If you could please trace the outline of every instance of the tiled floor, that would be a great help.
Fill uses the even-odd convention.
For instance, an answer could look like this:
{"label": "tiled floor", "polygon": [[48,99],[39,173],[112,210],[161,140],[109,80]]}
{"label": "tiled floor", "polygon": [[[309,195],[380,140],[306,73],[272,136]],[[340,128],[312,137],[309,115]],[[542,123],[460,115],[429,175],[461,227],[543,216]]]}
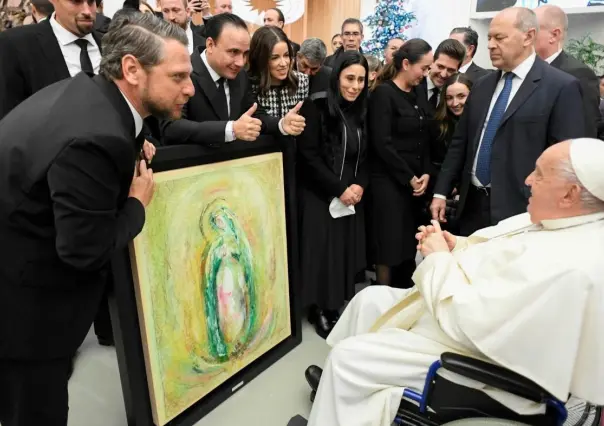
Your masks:
{"label": "tiled floor", "polygon": [[[304,378],[304,371],[309,364],[322,365],[328,353],[329,348],[323,339],[316,335],[311,325],[304,321],[302,343],[200,421],[196,426],[233,426],[237,425],[256,426],[286,426],[292,416],[300,414],[307,418],[310,411],[309,388]],[[126,426],[126,418],[120,383],[116,354],[114,349],[102,347],[97,344],[94,333],[90,333],[84,343],[76,362],[75,371],[70,383],[70,407],[69,426]]]}

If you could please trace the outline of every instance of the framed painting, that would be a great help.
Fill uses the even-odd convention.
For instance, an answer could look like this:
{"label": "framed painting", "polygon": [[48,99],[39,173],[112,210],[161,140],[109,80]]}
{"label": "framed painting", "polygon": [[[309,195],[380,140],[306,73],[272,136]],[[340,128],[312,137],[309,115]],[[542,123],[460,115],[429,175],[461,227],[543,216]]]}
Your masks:
{"label": "framed painting", "polygon": [[[146,210],[146,225],[130,246],[127,262],[121,263],[122,277],[128,272],[133,291],[129,301],[135,303],[140,345],[134,360],[130,349],[124,346],[122,356],[137,364],[136,384],[128,365],[123,366],[122,383],[124,388],[138,387],[139,397],[124,394],[129,414],[138,425],[140,416],[132,412],[143,410],[148,422],[150,409],[153,424],[159,426],[193,423],[300,342],[300,331],[293,284],[295,265],[291,258],[292,218],[291,192],[286,178],[287,156],[273,147],[259,150],[223,152],[225,157],[217,161],[203,154],[183,167],[154,167],[156,187],[153,200]],[[141,398],[143,375],[145,380],[147,395]]]}

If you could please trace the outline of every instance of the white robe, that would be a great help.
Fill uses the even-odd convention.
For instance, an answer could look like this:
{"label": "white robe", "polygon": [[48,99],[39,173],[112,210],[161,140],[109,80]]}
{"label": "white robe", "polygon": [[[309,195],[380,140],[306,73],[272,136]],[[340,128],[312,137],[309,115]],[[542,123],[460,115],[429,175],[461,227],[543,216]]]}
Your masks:
{"label": "white robe", "polygon": [[[601,336],[604,325],[604,212],[578,217],[545,222],[540,226],[532,225],[527,214],[516,216],[466,238],[459,238],[453,253],[431,253],[419,266],[413,278],[416,286],[408,291],[378,286],[369,287],[353,298],[326,341],[333,348],[326,362],[309,421],[308,426],[390,426],[396,414],[405,387],[422,391],[429,366],[444,352],[456,352],[497,363],[533,380],[561,400],[566,400],[569,393],[596,404],[604,404],[604,340]],[[482,389],[494,398],[522,414],[536,413],[543,408],[531,402],[449,373],[443,373],[448,379]]]}

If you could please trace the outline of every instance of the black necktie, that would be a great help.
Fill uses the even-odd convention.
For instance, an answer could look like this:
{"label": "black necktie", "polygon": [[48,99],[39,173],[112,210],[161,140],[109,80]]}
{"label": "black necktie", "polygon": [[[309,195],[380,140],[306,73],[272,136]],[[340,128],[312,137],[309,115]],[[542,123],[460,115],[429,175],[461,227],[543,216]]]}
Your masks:
{"label": "black necktie", "polygon": [[433,107],[436,108],[438,104],[438,101],[439,89],[435,87],[432,90],[432,95],[429,100]]}
{"label": "black necktie", "polygon": [[224,85],[225,79],[221,77],[217,82],[218,86],[217,88],[216,101],[216,107],[220,118],[227,120],[229,119],[229,114],[226,94]]}
{"label": "black necktie", "polygon": [[89,42],[85,39],[79,39],[74,42],[79,46],[81,50],[80,55],[80,59],[81,71],[90,74],[94,74],[92,63],[88,54],[87,48]]}

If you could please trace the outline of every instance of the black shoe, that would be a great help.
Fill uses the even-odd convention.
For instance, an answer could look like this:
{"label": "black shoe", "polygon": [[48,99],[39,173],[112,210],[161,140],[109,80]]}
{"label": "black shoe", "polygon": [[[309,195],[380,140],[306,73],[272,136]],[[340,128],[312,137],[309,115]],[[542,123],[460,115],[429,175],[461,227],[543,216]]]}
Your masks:
{"label": "black shoe", "polygon": [[316,332],[321,338],[326,339],[331,332],[334,325],[322,312],[316,319],[314,326]]}
{"label": "black shoe", "polygon": [[316,395],[316,392],[317,391],[313,390],[310,395],[310,399],[311,403],[313,403],[315,399]]}
{"label": "black shoe", "polygon": [[334,324],[325,314],[321,309],[315,306],[310,309],[308,317],[309,322],[314,325],[315,330],[318,335],[323,338],[326,339],[329,334],[333,328]]}
{"label": "black shoe", "polygon": [[311,365],[306,369],[305,373],[305,377],[309,385],[314,392],[318,389],[319,384],[322,374],[322,369],[315,365]]}
{"label": "black shoe", "polygon": [[334,310],[323,310],[324,315],[332,325],[333,327],[336,324],[340,317],[340,315],[338,311]]}
{"label": "black shoe", "polygon": [[115,346],[114,340],[112,336],[110,337],[105,337],[97,336],[97,338],[99,345],[109,347]]}

